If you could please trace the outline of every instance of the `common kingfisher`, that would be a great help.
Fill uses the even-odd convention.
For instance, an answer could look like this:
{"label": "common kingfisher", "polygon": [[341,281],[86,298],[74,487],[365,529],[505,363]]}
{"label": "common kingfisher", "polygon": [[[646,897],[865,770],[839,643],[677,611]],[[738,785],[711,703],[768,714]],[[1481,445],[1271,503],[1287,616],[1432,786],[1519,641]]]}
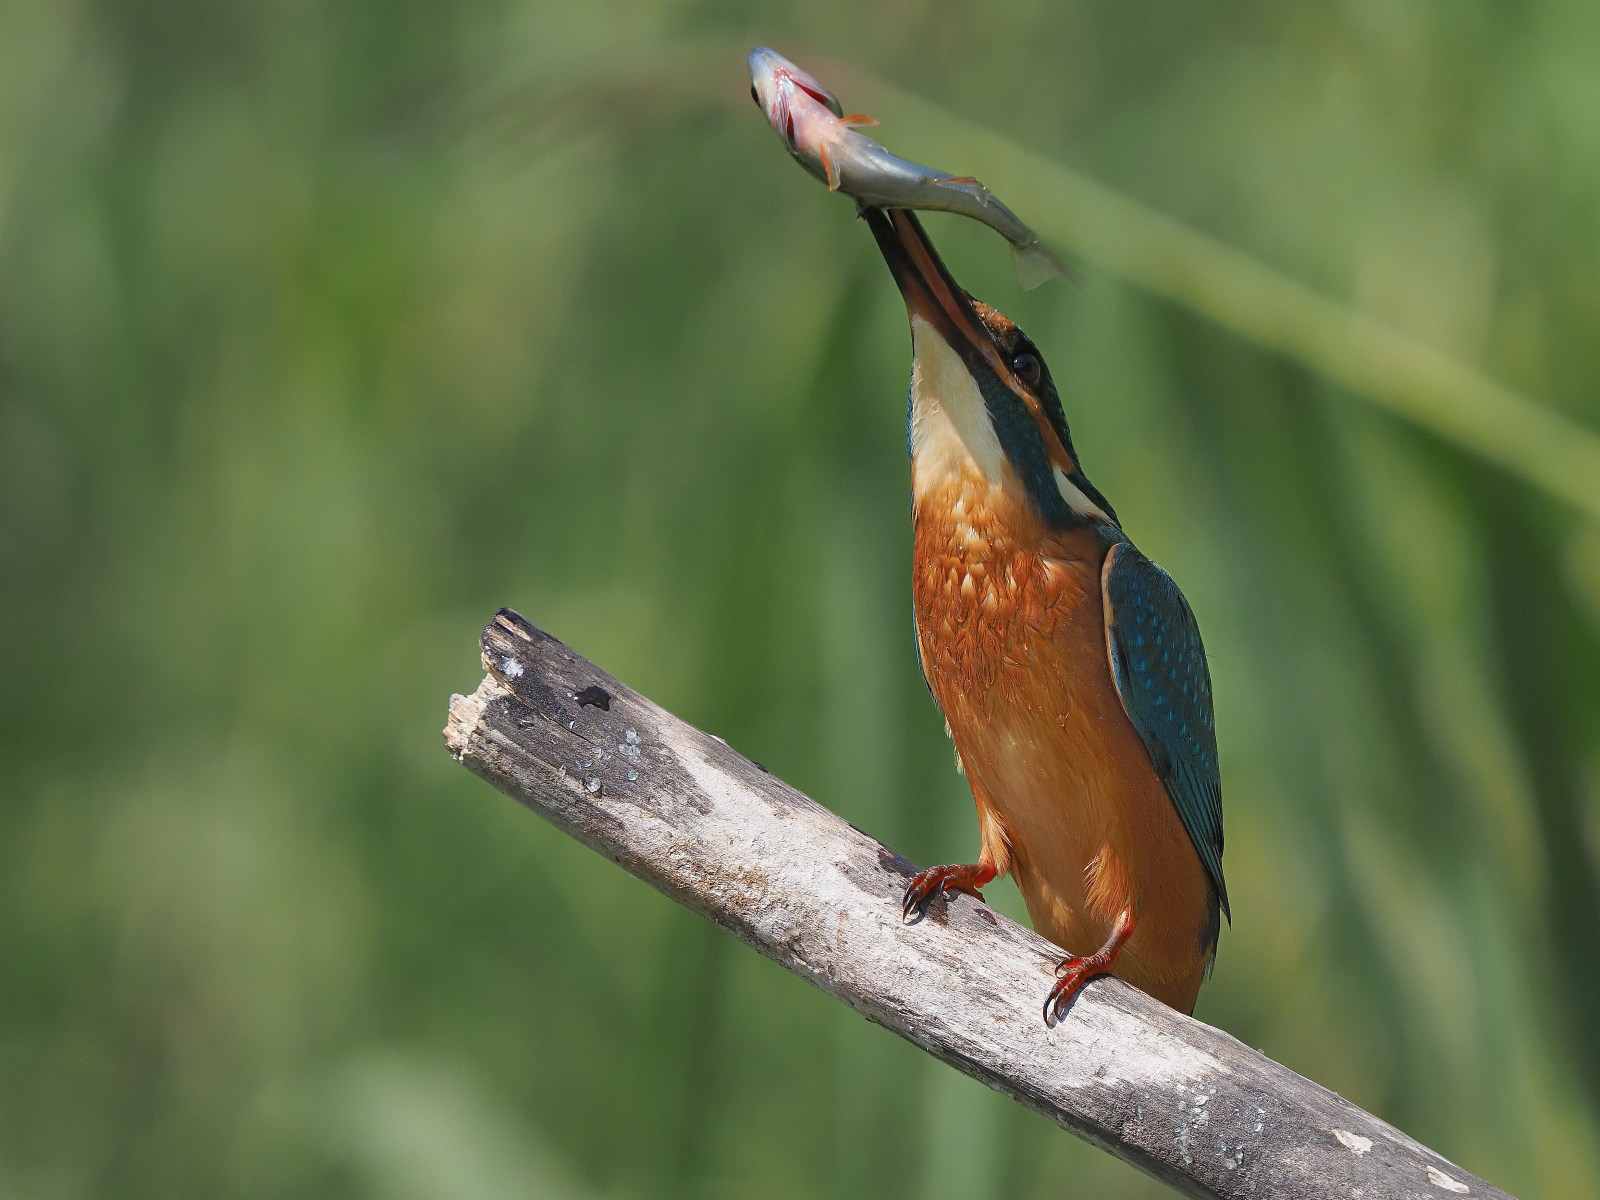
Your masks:
{"label": "common kingfisher", "polygon": [[976,864],[935,866],[919,873],[906,888],[902,916],[912,920],[943,890],[972,893],[1009,872],[1018,883],[1035,929],[1067,952],[1044,1004],[1045,1023],[1059,1020],[1076,993],[1093,977],[1110,973],[1188,1014],[1214,958],[1222,913],[1231,916],[1222,867],[1223,823],[1209,671],[1195,617],[1174,580],[1129,541],[1111,505],[1081,470],[1055,384],[1037,348],[1015,323],[958,287],[912,212],[862,208],[908,308],[913,348],[908,423],[914,537],[913,602],[917,656],[974,796],[982,845]]}

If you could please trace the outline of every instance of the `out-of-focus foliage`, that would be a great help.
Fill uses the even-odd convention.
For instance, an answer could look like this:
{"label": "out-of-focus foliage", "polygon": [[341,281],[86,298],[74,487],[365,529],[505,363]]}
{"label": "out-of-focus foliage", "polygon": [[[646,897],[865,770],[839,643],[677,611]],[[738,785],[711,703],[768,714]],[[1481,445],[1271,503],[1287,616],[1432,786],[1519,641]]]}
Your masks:
{"label": "out-of-focus foliage", "polygon": [[[742,50],[754,42],[886,80],[1207,234],[1592,429],[1600,420],[1600,10],[1586,0],[1189,3],[602,4],[345,0],[8,0],[0,14],[0,1194],[21,1197],[1143,1196],[1162,1189],[858,1019],[541,824],[449,762],[439,739],[447,693],[476,684],[476,631],[506,603],[919,861],[970,855],[975,822],[910,648],[903,412],[908,343],[900,300],[849,206],[797,171],[744,97]],[[1025,325],[1053,365],[1086,467],[1140,544],[1183,582],[1214,658],[1235,918],[1197,1012],[1525,1197],[1596,1195],[1600,1149],[1600,525],[1443,438],[1092,264],[1081,286],[1019,294],[994,235],[937,216],[927,221],[960,279]]]}

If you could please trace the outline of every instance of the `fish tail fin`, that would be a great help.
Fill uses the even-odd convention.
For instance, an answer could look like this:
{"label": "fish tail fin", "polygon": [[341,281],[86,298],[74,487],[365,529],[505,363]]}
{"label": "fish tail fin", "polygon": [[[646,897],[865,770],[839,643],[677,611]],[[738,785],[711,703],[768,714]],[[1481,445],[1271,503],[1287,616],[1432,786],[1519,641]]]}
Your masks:
{"label": "fish tail fin", "polygon": [[1014,265],[1019,282],[1025,290],[1032,290],[1051,278],[1074,280],[1075,275],[1036,239],[1021,246],[1012,245],[1012,254]]}

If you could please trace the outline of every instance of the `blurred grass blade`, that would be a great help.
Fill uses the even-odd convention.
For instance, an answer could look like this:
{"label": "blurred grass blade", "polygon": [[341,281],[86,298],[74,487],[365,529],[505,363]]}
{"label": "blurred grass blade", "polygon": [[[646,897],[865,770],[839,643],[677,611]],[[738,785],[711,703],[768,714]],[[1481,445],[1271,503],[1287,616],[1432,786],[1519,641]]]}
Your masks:
{"label": "blurred grass blade", "polygon": [[73,3],[52,3],[47,0],[10,0],[0,7],[0,229],[4,228],[6,209],[26,148],[35,133],[39,110],[70,51],[78,17],[78,6]]}
{"label": "blurred grass blade", "polygon": [[1239,335],[1307,365],[1331,381],[1536,484],[1588,513],[1600,515],[1600,435],[1521,395],[1451,357],[1351,307],[1331,299],[1210,236],[1024,148],[1004,136],[842,63],[827,79],[884,123],[887,139],[898,153],[981,177],[1047,239],[1154,293],[1178,302]]}
{"label": "blurred grass blade", "polygon": [[[1600,516],[1600,435],[1384,322],[1326,296],[1205,233],[1018,145],[1005,136],[893,85],[847,61],[819,61],[820,76],[883,122],[891,149],[917,160],[981,177],[1047,239],[1121,277],[1190,309],[1249,340],[1302,363],[1336,384],[1523,478],[1591,515]],[[614,113],[618,107],[658,111],[663,98],[696,105],[716,100],[744,107],[743,47],[696,41],[646,67],[609,61],[587,76],[590,116]]]}

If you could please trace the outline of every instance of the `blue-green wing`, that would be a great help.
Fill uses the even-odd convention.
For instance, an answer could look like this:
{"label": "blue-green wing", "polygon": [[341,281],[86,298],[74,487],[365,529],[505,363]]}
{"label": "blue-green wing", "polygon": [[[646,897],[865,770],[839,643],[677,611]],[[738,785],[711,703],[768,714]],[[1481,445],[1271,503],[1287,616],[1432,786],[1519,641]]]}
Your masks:
{"label": "blue-green wing", "polygon": [[1186,599],[1169,575],[1125,540],[1112,547],[1103,580],[1108,629],[1108,647],[1114,680],[1127,714],[1140,736],[1218,894],[1222,911],[1231,917],[1222,869],[1223,827],[1219,770],[1209,673],[1198,627]]}

